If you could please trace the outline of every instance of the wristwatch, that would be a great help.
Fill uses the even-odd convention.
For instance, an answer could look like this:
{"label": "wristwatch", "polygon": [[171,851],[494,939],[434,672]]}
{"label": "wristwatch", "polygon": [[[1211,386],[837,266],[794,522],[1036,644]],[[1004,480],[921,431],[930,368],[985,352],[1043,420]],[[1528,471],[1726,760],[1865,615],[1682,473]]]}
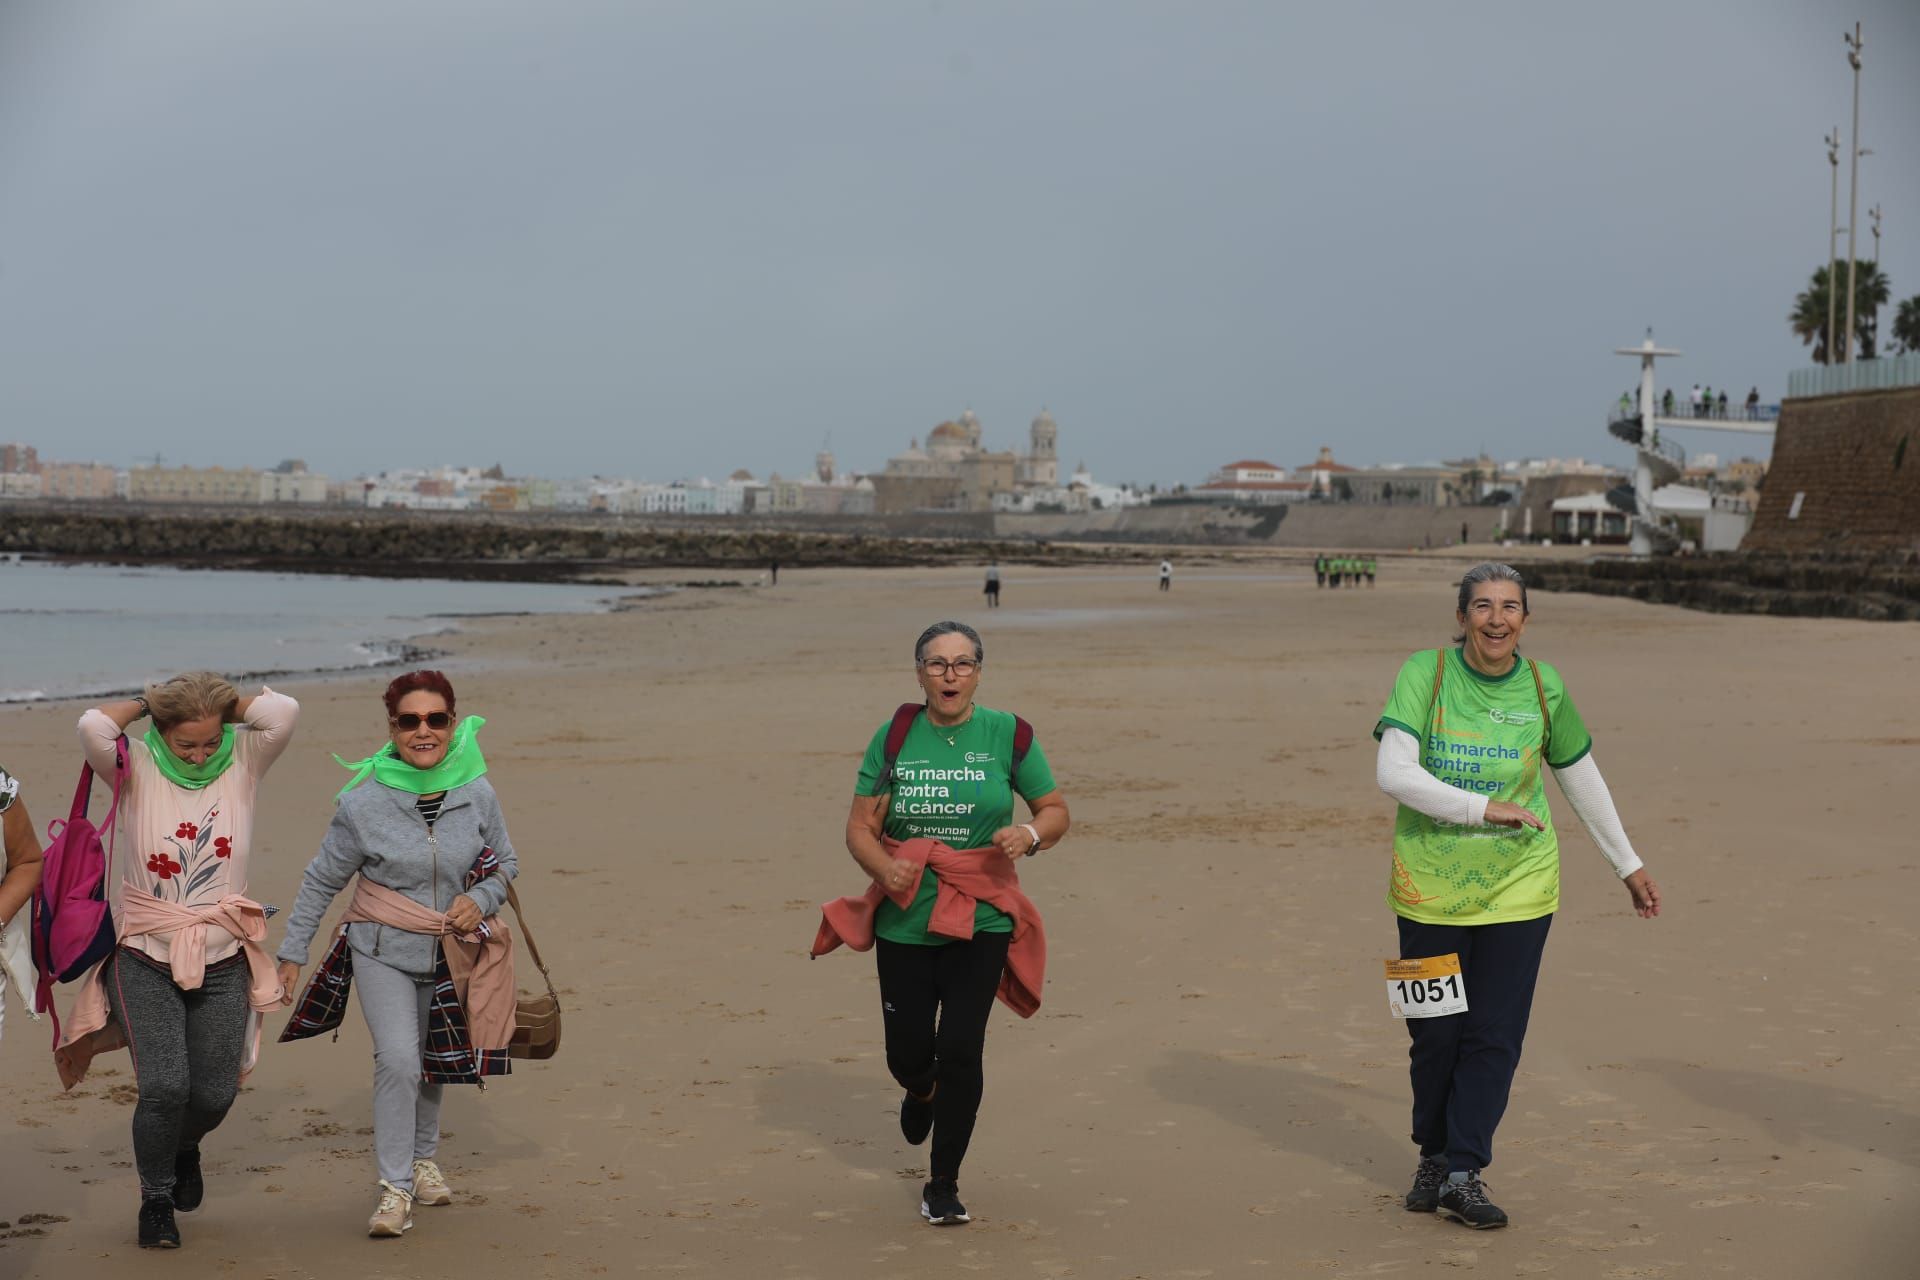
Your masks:
{"label": "wristwatch", "polygon": [[0,767],[0,812],[4,812],[12,806],[17,798],[19,790],[19,781]]}
{"label": "wristwatch", "polygon": [[139,707],[141,716],[150,718],[151,714],[150,707],[146,698],[143,693],[137,693],[132,696],[131,701],[135,702]]}

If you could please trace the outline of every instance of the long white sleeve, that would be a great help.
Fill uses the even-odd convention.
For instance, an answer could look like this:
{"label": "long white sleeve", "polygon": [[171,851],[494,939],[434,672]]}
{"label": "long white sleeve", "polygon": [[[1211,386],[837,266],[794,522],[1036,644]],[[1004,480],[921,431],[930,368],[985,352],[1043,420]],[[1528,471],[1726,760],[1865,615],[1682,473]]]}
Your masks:
{"label": "long white sleeve", "polygon": [[1589,753],[1573,765],[1554,771],[1562,792],[1596,844],[1607,858],[1618,876],[1623,879],[1640,869],[1643,865],[1625,833],[1609,790],[1595,762],[1593,755]]}
{"label": "long white sleeve", "polygon": [[1411,733],[1388,725],[1381,736],[1376,763],[1376,781],[1381,790],[1401,803],[1437,821],[1465,825],[1483,824],[1488,797],[1446,784],[1421,766],[1419,742]]}

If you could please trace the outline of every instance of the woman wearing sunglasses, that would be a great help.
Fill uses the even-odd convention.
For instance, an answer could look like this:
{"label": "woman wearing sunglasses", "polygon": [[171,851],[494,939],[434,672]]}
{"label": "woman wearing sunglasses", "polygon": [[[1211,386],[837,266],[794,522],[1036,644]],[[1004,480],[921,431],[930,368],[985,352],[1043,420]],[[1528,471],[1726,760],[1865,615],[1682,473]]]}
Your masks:
{"label": "woman wearing sunglasses", "polygon": [[[963,622],[940,622],[924,631],[915,647],[915,667],[925,706],[906,704],[873,734],[859,771],[846,829],[846,847],[873,884],[865,896],[828,903],[813,951],[818,955],[841,944],[876,951],[889,1071],[903,1089],[898,1122],[909,1144],[932,1142],[920,1213],[933,1226],[968,1222],[957,1184],[983,1093],[982,1057],[988,1017],[997,995],[1024,1017],[1038,1010],[1045,951],[1039,916],[1020,889],[1016,861],[1059,843],[1070,827],[1069,810],[1030,727],[1013,714],[975,704],[983,661],[981,637]],[[1031,814],[1026,822],[1015,822],[1015,795],[1025,799]]]}
{"label": "woman wearing sunglasses", "polygon": [[[279,954],[279,974],[290,1004],[322,915],[351,878],[360,877],[339,938],[320,967],[283,1039],[302,1037],[336,1023],[340,1010],[326,1003],[349,981],[356,990],[374,1045],[374,1142],[381,1192],[368,1226],[371,1237],[396,1237],[412,1227],[412,1205],[447,1205],[453,1194],[436,1161],[443,1084],[474,1081],[506,1070],[505,1040],[512,1030],[513,988],[510,963],[494,955],[505,950],[505,932],[491,919],[504,903],[518,864],[476,737],[483,717],[456,718],[454,689],[443,673],[427,670],[400,675],[384,692],[390,740],[369,758],[344,765],[357,772],[342,793],[320,850],[307,867]],[[460,967],[460,990],[451,979],[449,961]]]}

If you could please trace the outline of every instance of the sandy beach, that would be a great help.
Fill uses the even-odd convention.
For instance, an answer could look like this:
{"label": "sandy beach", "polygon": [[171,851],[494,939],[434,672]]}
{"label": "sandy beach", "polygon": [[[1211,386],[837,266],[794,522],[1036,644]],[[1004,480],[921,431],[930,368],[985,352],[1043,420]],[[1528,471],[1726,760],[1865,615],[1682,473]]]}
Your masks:
{"label": "sandy beach", "polygon": [[[1399,1207],[1411,1169],[1405,1030],[1388,1016],[1379,963],[1395,946],[1385,891],[1392,806],[1374,787],[1371,729],[1402,658],[1450,640],[1456,560],[1384,558],[1377,590],[1317,591],[1302,559],[1277,557],[1182,564],[1163,595],[1150,568],[1006,568],[1005,608],[984,610],[977,569],[785,571],[777,588],[683,592],[622,614],[492,620],[452,640],[461,711],[487,715],[484,742],[522,863],[521,891],[568,1008],[562,1053],[478,1091],[450,1090],[441,1159],[459,1197],[395,1242],[364,1238],[372,1200],[370,1051],[357,1009],[338,1038],[270,1047],[231,1117],[206,1143],[207,1204],[180,1220],[186,1248],[164,1255],[135,1249],[130,1062],[119,1053],[62,1096],[40,1025],[10,1001],[0,1051],[0,1103],[11,1131],[0,1183],[0,1277],[392,1277],[421,1275],[763,1277],[1151,1277],[1472,1274],[1571,1277],[1912,1276],[1920,1233],[1920,1018],[1899,974],[1917,926],[1901,904],[1920,884],[1910,793],[1920,770],[1920,631],[1909,625],[1718,616],[1586,595],[1536,594],[1527,651],[1559,666],[1596,739],[1595,754],[1667,907],[1645,922],[1551,786],[1564,851],[1563,889],[1520,1073],[1487,1180],[1515,1226],[1480,1234]],[[909,651],[923,625],[952,615],[980,626],[988,649],[980,700],[1033,722],[1075,816],[1066,842],[1020,868],[1050,934],[1046,1006],[1028,1022],[996,1009],[987,1042],[987,1097],[961,1184],[973,1224],[934,1231],[916,1213],[926,1154],[899,1138],[870,955],[806,956],[822,900],[864,887],[841,836],[860,750],[895,704],[914,695]],[[380,741],[382,675],[283,684],[305,707],[297,741],[263,786],[253,896],[287,907],[345,777],[327,752],[358,757]],[[62,815],[78,765],[73,703],[0,709],[0,763],[23,778],[38,823]]]}

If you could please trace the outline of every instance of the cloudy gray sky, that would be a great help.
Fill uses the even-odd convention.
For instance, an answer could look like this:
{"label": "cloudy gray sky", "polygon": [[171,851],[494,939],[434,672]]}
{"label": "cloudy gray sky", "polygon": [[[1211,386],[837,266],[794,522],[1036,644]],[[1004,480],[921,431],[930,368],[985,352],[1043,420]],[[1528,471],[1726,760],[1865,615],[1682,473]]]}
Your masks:
{"label": "cloudy gray sky", "polygon": [[1820,138],[1851,109],[1841,30],[1866,23],[1861,204],[1886,208],[1883,262],[1898,297],[1920,293],[1920,6],[1906,0],[1514,4],[1079,3],[365,0],[263,5],[254,0],[0,0],[0,438],[37,443],[43,456],[262,465],[293,454],[337,475],[387,465],[501,461],[513,472],[677,477],[804,467],[829,432],[842,465],[866,469],[969,405],[995,445],[1016,444],[1043,403],[1059,418],[1063,454],[1110,480],[1177,482],[1244,455],[1299,465],[1324,441],[1351,462],[1466,454],[1615,456],[1601,411],[1633,378],[1611,348],[1655,332],[1687,353],[1671,377],[1778,395],[1806,355],[1784,318],[1824,250],[1830,176]]}

